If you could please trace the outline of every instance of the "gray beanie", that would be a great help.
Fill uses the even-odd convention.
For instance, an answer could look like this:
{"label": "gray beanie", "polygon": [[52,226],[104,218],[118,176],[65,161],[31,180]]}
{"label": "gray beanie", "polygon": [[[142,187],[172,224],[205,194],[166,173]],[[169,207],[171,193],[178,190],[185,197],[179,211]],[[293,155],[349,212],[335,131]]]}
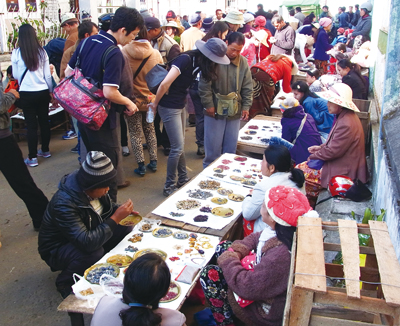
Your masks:
{"label": "gray beanie", "polygon": [[83,190],[95,189],[108,187],[116,178],[117,172],[113,165],[111,161],[103,152],[97,151],[91,151],[87,153],[86,160],[82,163],[81,167],[78,172],[78,181]]}

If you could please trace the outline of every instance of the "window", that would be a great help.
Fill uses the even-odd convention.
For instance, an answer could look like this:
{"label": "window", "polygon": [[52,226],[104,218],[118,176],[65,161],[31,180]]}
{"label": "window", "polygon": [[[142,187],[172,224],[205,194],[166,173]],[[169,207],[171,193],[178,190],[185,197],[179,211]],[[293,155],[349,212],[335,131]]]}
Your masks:
{"label": "window", "polygon": [[17,12],[19,11],[19,7],[18,0],[6,0],[7,10],[9,12]]}
{"label": "window", "polygon": [[29,12],[36,12],[37,10],[37,5],[35,0],[25,0],[26,7],[26,11]]}

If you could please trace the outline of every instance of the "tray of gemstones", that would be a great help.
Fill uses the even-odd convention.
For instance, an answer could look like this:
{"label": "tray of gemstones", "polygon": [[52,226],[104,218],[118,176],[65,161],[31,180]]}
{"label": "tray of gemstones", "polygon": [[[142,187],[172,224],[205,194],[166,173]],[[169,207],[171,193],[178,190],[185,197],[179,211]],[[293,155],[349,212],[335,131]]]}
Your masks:
{"label": "tray of gemstones", "polygon": [[252,119],[239,131],[238,142],[242,143],[259,145],[266,146],[269,144],[269,139],[273,136],[281,138],[282,136],[282,129],[280,121],[273,118],[270,120],[264,120]]}

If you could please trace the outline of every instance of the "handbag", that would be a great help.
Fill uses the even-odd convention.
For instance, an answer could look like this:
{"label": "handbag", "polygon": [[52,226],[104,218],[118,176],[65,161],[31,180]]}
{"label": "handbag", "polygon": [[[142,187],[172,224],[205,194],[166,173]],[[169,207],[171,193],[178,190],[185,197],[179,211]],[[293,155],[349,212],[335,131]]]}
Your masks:
{"label": "handbag", "polygon": [[[99,130],[108,116],[110,108],[110,101],[104,97],[103,90],[99,87],[89,78],[85,77],[79,67],[80,63],[80,56],[83,48],[88,38],[85,38],[79,52],[73,72],[68,76],[62,80],[53,92],[54,96],[58,102],[65,110],[79,121],[84,124],[89,128],[93,130]],[[101,63],[101,70],[103,73],[107,55],[117,47],[112,45],[104,52]]]}
{"label": "handbag", "polygon": [[232,92],[226,95],[222,95],[219,93],[214,93],[215,96],[217,100],[217,114],[221,116],[224,116],[231,117],[236,115],[239,109],[239,103],[241,99],[239,92],[239,73],[240,59],[237,67],[236,82],[236,92]]}

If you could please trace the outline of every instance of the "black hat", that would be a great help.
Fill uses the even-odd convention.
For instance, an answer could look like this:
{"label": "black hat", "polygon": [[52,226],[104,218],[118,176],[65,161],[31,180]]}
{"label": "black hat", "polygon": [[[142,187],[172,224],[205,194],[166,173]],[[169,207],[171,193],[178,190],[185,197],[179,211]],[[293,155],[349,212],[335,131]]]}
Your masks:
{"label": "black hat", "polygon": [[170,18],[174,19],[176,18],[176,14],[173,12],[175,11],[169,10],[167,13],[166,17],[167,19]]}
{"label": "black hat", "polygon": [[208,18],[205,18],[203,21],[202,27],[203,27],[205,33],[209,33],[207,32],[212,28],[214,24],[213,19],[212,17]]}
{"label": "black hat", "polygon": [[117,172],[113,165],[111,161],[103,152],[97,151],[88,152],[85,160],[82,164],[79,170],[77,175],[79,183],[83,190],[95,189],[108,187],[116,178]]}
{"label": "black hat", "polygon": [[160,20],[154,17],[148,17],[146,18],[145,19],[145,24],[148,31],[152,29],[161,28]]}

